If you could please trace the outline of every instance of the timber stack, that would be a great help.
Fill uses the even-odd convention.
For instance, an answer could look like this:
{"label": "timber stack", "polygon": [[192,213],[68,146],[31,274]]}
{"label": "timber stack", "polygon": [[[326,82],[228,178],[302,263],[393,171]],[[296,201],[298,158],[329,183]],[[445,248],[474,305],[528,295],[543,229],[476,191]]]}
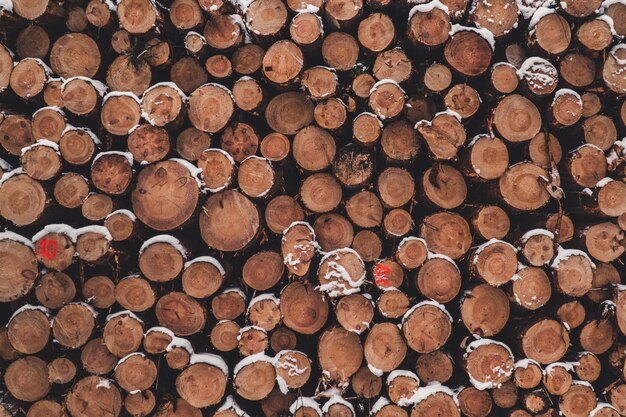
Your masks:
{"label": "timber stack", "polygon": [[624,263],[626,215],[626,0],[14,0],[0,2],[0,417],[280,417],[528,417],[626,417],[626,284]]}

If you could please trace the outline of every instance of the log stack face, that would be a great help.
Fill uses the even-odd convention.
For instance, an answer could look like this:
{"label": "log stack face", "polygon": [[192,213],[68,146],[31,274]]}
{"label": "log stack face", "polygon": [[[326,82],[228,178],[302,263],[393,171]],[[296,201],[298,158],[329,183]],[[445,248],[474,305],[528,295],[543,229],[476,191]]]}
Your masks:
{"label": "log stack face", "polygon": [[0,417],[281,417],[434,417],[609,417],[626,416],[626,284],[624,263],[626,219],[626,0],[431,0],[0,0]]}

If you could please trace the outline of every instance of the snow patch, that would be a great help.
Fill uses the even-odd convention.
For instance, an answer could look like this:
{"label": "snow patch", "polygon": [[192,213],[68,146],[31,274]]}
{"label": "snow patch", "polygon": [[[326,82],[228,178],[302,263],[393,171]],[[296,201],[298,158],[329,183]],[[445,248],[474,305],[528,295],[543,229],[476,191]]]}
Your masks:
{"label": "snow patch", "polygon": [[407,22],[410,22],[414,14],[419,12],[422,13],[426,13],[430,12],[436,8],[442,10],[449,15],[449,8],[438,0],[434,0],[427,3],[420,4],[415,6],[411,9],[409,13]]}
{"label": "snow patch", "polygon": [[549,7],[541,6],[535,10],[529,23],[528,29],[531,30],[535,27],[538,22],[544,17],[548,15],[556,13],[556,9]]}
{"label": "snow patch", "polygon": [[445,109],[447,110],[441,111],[436,113],[434,117],[435,118],[442,115],[446,115],[454,117],[460,122],[462,121],[462,118],[459,113],[455,111],[450,109]]}
{"label": "snow patch", "polygon": [[366,115],[375,118],[382,129],[384,127],[383,123],[378,117],[376,114],[369,112],[362,112],[355,117],[353,123],[360,117]]}
{"label": "snow patch", "polygon": [[265,300],[270,300],[276,304],[278,307],[280,304],[280,299],[273,294],[269,293],[265,293],[255,297],[250,300],[248,307],[246,311],[246,315],[249,314],[250,309],[257,303],[258,303]]}
{"label": "snow patch", "polygon": [[526,59],[522,65],[517,71],[518,78],[526,80],[526,81],[530,87],[543,88],[548,85],[555,84],[558,80],[558,72],[552,63],[540,57],[531,57]]}
{"label": "snow patch", "polygon": [[201,178],[202,172],[203,172],[201,168],[195,166],[188,161],[184,159],[178,158],[172,158],[168,161],[173,161],[178,163],[185,167],[189,171],[190,175],[196,182],[200,190],[204,190],[204,182]]}
{"label": "snow patch", "polygon": [[96,389],[101,388],[107,389],[111,389],[112,385],[112,381],[108,379],[102,378],[100,378],[98,384],[96,385]]}
{"label": "snow patch", "polygon": [[542,373],[545,375],[550,375],[554,372],[555,368],[559,367],[564,369],[568,372],[573,372],[574,370],[574,366],[576,366],[580,364],[579,362],[573,363],[575,362],[555,362],[546,366]]}
{"label": "snow patch", "polygon": [[150,246],[157,243],[165,243],[170,245],[176,249],[181,255],[185,260],[187,257],[187,251],[178,239],[170,235],[162,234],[163,235],[158,235],[146,240],[140,248],[139,255],[140,255]]}
{"label": "snow patch", "polygon": [[4,172],[0,178],[0,187],[5,182],[14,176],[24,174],[24,171],[22,167],[19,167],[7,172]]}
{"label": "snow patch", "polygon": [[160,332],[165,334],[171,337],[172,339],[176,337],[173,331],[172,331],[168,328],[159,326],[155,326],[147,330],[144,336],[146,336],[151,333],[154,332]]}
{"label": "snow patch", "polygon": [[32,118],[35,118],[36,115],[41,112],[45,110],[51,110],[65,116],[65,112],[60,108],[56,106],[44,106],[46,107],[42,107],[37,110],[32,114]]}
{"label": "snow patch", "polygon": [[312,13],[314,14],[319,12],[320,8],[314,5],[308,3],[302,2],[299,7],[296,11],[296,13]]}
{"label": "snow patch", "polygon": [[610,409],[608,410],[613,410],[618,413],[620,412],[614,407],[610,404],[603,402],[598,402],[596,407],[590,412],[589,417],[593,417],[597,414],[603,410]]}
{"label": "snow patch", "polygon": [[384,372],[370,364],[367,365],[371,373],[379,377],[381,377],[382,376]]}
{"label": "snow patch", "polygon": [[29,304],[26,304],[15,311],[10,318],[7,323],[9,323],[18,315],[26,311],[30,311],[35,310],[40,311],[46,315],[46,317],[50,318],[50,313],[48,309],[42,306],[38,306]]}
{"label": "snow patch", "polygon": [[[168,87],[176,91],[181,97],[183,101],[187,101],[188,99],[187,95],[180,89],[176,83],[172,82],[166,82],[160,82],[153,85],[146,90],[145,91],[142,96],[142,100],[148,93],[158,87]],[[186,36],[188,36],[191,34],[195,34],[201,36],[204,40],[204,37],[196,32],[188,32]]]}
{"label": "snow patch", "polygon": [[6,231],[0,233],[0,241],[5,240],[11,240],[22,244],[27,246],[33,250],[34,250],[34,245],[32,241],[25,237],[11,231],[7,230],[4,230]]}
{"label": "snow patch", "polygon": [[228,411],[226,410],[233,411],[237,416],[242,417],[249,417],[249,415],[240,408],[232,395],[229,395],[224,402],[218,409],[217,411]]}
{"label": "snow patch", "polygon": [[211,256],[201,256],[189,261],[184,264],[184,269],[186,269],[192,265],[196,263],[208,263],[212,265],[217,268],[221,276],[225,277],[226,273],[225,269],[217,259]]}
{"label": "snow patch", "polygon": [[[206,39],[203,35],[197,32],[193,31],[189,31],[185,36],[185,40],[186,42],[187,38],[193,36],[201,39],[201,40],[205,45],[207,44]],[[213,7],[217,5],[215,5],[210,6]]]}
{"label": "snow patch", "polygon": [[528,358],[525,358],[518,361],[514,363],[514,369],[519,369],[517,368],[526,369],[531,365],[535,365],[541,369],[541,365],[536,361]]}
{"label": "snow patch", "polygon": [[139,106],[141,103],[141,101],[137,95],[129,91],[113,91],[111,92],[110,92],[104,96],[102,102],[102,106],[109,99],[113,97],[121,97],[123,96],[132,98]]}
{"label": "snow patch", "polygon": [[61,136],[63,136],[68,132],[74,130],[80,130],[88,134],[92,140],[96,145],[101,145],[101,141],[100,140],[90,129],[83,127],[77,127],[72,125],[66,122],[66,126],[64,130],[62,131]]}
{"label": "snow patch", "polygon": [[62,234],[68,237],[72,243],[76,243],[77,236],[76,229],[66,224],[51,224],[45,226],[42,230],[35,234],[32,238],[32,242],[36,242],[47,235],[54,233],[58,234]]}
{"label": "snow patch", "polygon": [[439,309],[444,312],[451,322],[453,322],[453,318],[447,310],[444,305],[432,300],[425,300],[415,305],[405,313],[402,319],[401,324],[403,325],[406,320],[410,317],[415,310],[419,308],[427,305],[435,307]]}
{"label": "snow patch", "polygon": [[243,369],[243,368],[256,362],[261,361],[269,363],[273,365],[274,363],[274,359],[268,356],[263,352],[255,354],[246,357],[239,362],[235,367],[233,373],[233,379],[237,375],[239,371]]}
{"label": "snow patch", "polygon": [[139,317],[132,312],[128,310],[124,310],[122,311],[110,314],[106,317],[106,322],[110,321],[115,318],[122,316],[128,316],[136,320],[142,324],[143,326],[144,322]]}
{"label": "snow patch", "polygon": [[340,395],[336,394],[336,395],[331,396],[329,400],[322,406],[322,411],[324,415],[328,415],[330,408],[334,405],[339,404],[343,405],[348,408],[352,412],[352,416],[356,416],[355,410],[351,403],[342,398]]}
{"label": "snow patch", "polygon": [[374,404],[371,410],[370,411],[370,415],[374,415],[378,413],[380,411],[386,406],[390,404],[390,401],[386,398],[381,396]]}
{"label": "snow patch", "polygon": [[2,171],[9,171],[11,170],[11,166],[8,162],[3,159],[0,158],[0,169],[2,169]]}
{"label": "snow patch", "polygon": [[459,267],[453,259],[445,255],[432,252],[429,251],[428,254],[427,258],[428,260],[435,259],[442,259],[449,262],[450,263],[455,266],[456,269],[460,271]]}
{"label": "snow patch", "polygon": [[235,287],[231,287],[224,290],[222,293],[223,294],[234,292],[241,296],[244,301],[247,299],[247,298],[244,292],[239,288]]}
{"label": "snow patch", "polygon": [[595,186],[597,188],[601,188],[608,184],[610,182],[614,181],[613,179],[609,177],[605,177],[597,182]]}
{"label": "snow patch", "polygon": [[623,37],[619,35],[615,29],[613,19],[609,16],[605,14],[602,15],[597,17],[596,17],[595,21],[596,20],[605,22],[609,27],[610,32],[613,37],[621,38]]}
{"label": "snow patch", "polygon": [[145,354],[141,352],[134,352],[125,356],[118,361],[114,369],[115,370],[123,363],[129,359],[134,356],[138,356],[143,357],[145,358]]}
{"label": "snow patch", "polygon": [[551,265],[551,268],[554,269],[558,268],[559,264],[563,261],[573,256],[580,256],[586,258],[595,270],[596,266],[587,253],[581,250],[573,249],[565,249],[560,246],[557,249],[557,255]]}
{"label": "snow patch", "polygon": [[224,375],[228,376],[228,367],[225,361],[219,356],[214,354],[208,353],[193,353],[190,358],[190,365],[201,363],[210,365],[219,369],[224,373]]}
{"label": "snow patch", "polygon": [[479,254],[487,248],[487,247],[492,245],[498,243],[504,244],[508,246],[516,253],[519,250],[509,243],[498,239],[493,238],[488,241],[478,246],[473,254],[471,262],[474,264],[478,263]]}
{"label": "snow patch", "polygon": [[571,89],[565,88],[561,88],[555,93],[552,104],[553,103],[554,104],[558,98],[565,95],[569,95],[574,96],[574,97],[578,103],[582,106],[582,99],[580,95],[575,91]]}
{"label": "snow patch", "polygon": [[166,348],[166,352],[169,352],[176,348],[181,348],[186,350],[190,355],[194,355],[194,350],[192,344],[186,339],[179,337],[173,336],[171,341]]}
{"label": "snow patch", "polygon": [[415,404],[419,403],[427,398],[432,395],[439,393],[448,394],[455,402],[458,406],[458,401],[457,397],[452,390],[448,387],[437,382],[433,382],[424,387],[418,388],[417,392],[411,399],[412,403]]}
{"label": "snow patch", "polygon": [[64,80],[64,81],[61,87],[61,91],[64,91],[68,83],[74,80],[79,80],[84,81],[92,85],[100,97],[105,96],[108,89],[108,87],[103,83],[101,81],[82,76],[75,76]]}
{"label": "snow patch", "polygon": [[131,219],[133,222],[136,221],[136,216],[132,211],[125,209],[120,209],[110,213],[110,214],[105,217],[105,220],[109,218],[114,215],[123,215]]}
{"label": "snow patch", "polygon": [[[360,256],[356,251],[350,248],[340,248],[326,253],[320,261],[320,265],[327,261],[328,270],[324,277],[329,282],[321,285],[316,288],[322,292],[326,292],[331,298],[343,295],[347,295],[358,292],[365,281],[366,275],[365,265]],[[363,274],[359,277],[352,277],[349,272],[344,266],[337,262],[344,253],[349,253],[356,256],[363,269]]]}
{"label": "snow patch", "polygon": [[242,13],[246,13],[248,8],[250,5],[254,0],[226,0],[234,6],[239,8],[240,9]]}
{"label": "snow patch", "polygon": [[[229,15],[230,19],[236,24],[240,27],[241,32],[244,36],[244,44],[248,44],[252,42],[247,25],[244,22],[241,16],[237,14],[231,14],[233,15]],[[237,32],[232,32],[232,35],[235,36]]]}
{"label": "snow patch", "polygon": [[13,4],[12,0],[0,0],[0,10],[4,10],[10,12],[14,11],[13,10]]}
{"label": "snow patch", "polygon": [[[298,363],[297,359],[290,355],[294,353],[302,354],[302,352],[291,350],[284,350],[277,353],[273,360],[274,368],[287,369],[288,375],[292,377],[300,376],[306,372],[310,368],[307,366],[300,368],[298,367]],[[277,374],[277,380],[280,388],[282,392],[286,394],[289,390],[286,381],[282,377]]]}
{"label": "snow patch", "polygon": [[526,243],[529,239],[535,236],[541,235],[542,236],[547,236],[551,239],[554,239],[554,234],[551,232],[547,230],[543,229],[534,229],[527,232],[522,236],[521,241],[522,243]]}
{"label": "snow patch", "polygon": [[478,28],[465,26],[458,24],[453,24],[448,35],[453,36],[458,32],[467,31],[471,31],[476,33],[486,40],[493,51],[495,50],[495,40],[494,36],[492,32],[485,28]]}
{"label": "snow patch", "polygon": [[388,84],[392,84],[399,88],[402,92],[403,94],[407,94],[405,92],[400,86],[397,82],[391,79],[384,79],[377,82],[371,87],[370,91],[370,95],[378,89],[381,85]]}
{"label": "snow patch", "polygon": [[89,233],[96,233],[104,236],[107,241],[112,242],[112,236],[107,228],[103,226],[95,225],[90,225],[75,230],[76,236],[77,238],[84,234]]}
{"label": "snow patch", "polygon": [[[482,338],[474,341],[467,346],[464,358],[468,357],[470,353],[481,346],[495,344],[505,348],[508,352],[511,359],[514,359],[513,353],[507,345],[501,342],[486,338]],[[498,388],[500,385],[491,380],[483,381],[479,381],[470,374],[468,372],[469,379],[472,385],[479,390]],[[509,378],[513,374],[514,366],[507,370],[499,366],[491,370]]]}
{"label": "snow patch", "polygon": [[262,328],[258,326],[252,325],[251,325],[240,328],[237,336],[237,340],[241,342],[242,334],[246,332],[251,330],[255,330],[261,332],[267,336],[267,332]]}
{"label": "snow patch", "polygon": [[595,392],[594,388],[593,388],[592,384],[587,381],[578,380],[574,380],[573,382],[572,380],[572,385],[580,385],[588,387],[590,389]]}
{"label": "snow patch", "polygon": [[623,44],[618,44],[611,49],[610,53],[616,61],[618,65],[622,66],[626,66],[626,58],[622,59],[620,59],[617,55],[618,50],[626,49],[626,44],[621,43]]}
{"label": "snow patch", "polygon": [[93,160],[92,165],[99,159],[104,156],[109,155],[117,155],[125,157],[130,165],[132,166],[133,162],[133,157],[131,153],[130,152],[112,151],[108,151],[106,152],[102,152],[97,155],[96,156]]}
{"label": "snow patch", "polygon": [[391,384],[395,378],[400,377],[405,377],[413,379],[419,384],[420,381],[416,374],[410,371],[404,370],[394,370],[388,375],[387,380],[387,385]]}
{"label": "snow patch", "polygon": [[313,398],[309,397],[298,397],[296,401],[289,407],[289,412],[293,415],[301,408],[309,408],[315,412],[321,417],[324,415],[318,404]]}

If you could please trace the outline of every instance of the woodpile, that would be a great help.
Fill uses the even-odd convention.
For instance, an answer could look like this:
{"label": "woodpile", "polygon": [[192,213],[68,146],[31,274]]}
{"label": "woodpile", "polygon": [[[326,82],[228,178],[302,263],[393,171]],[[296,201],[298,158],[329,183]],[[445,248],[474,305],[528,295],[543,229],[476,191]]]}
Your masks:
{"label": "woodpile", "polygon": [[626,0],[0,0],[0,253],[0,417],[258,417],[410,417],[626,417],[626,289],[624,275],[626,209]]}

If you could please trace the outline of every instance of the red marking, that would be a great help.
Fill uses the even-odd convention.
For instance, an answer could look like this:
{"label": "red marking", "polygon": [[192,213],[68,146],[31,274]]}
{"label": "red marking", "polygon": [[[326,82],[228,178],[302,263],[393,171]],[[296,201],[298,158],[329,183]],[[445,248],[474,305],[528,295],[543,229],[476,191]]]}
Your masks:
{"label": "red marking", "polygon": [[389,267],[385,265],[379,264],[374,268],[374,273],[375,283],[380,286],[383,285],[387,285],[389,284],[387,278],[391,271],[390,267]]}
{"label": "red marking", "polygon": [[42,238],[39,242],[36,249],[36,253],[41,255],[45,259],[52,259],[56,256],[57,250],[57,242],[54,240],[49,240],[46,238]]}

